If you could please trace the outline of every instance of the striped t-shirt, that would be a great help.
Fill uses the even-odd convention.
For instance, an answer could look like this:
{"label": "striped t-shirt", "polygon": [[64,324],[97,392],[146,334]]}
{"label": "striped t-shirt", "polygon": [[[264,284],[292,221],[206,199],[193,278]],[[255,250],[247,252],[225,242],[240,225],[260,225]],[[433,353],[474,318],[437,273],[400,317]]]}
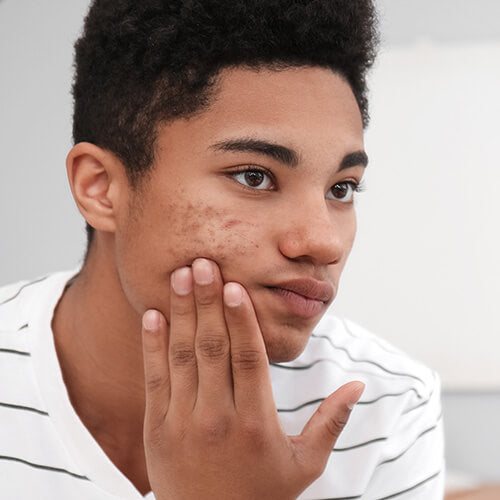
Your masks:
{"label": "striped t-shirt", "polygon": [[[341,385],[352,380],[360,380],[366,383],[365,390],[332,452],[324,473],[300,495],[299,499],[410,499],[437,500],[443,498],[444,482],[443,434],[440,398],[440,381],[438,375],[353,322],[327,314],[321,320],[302,354],[293,362],[272,364],[270,368],[276,405],[285,429],[289,435],[298,434],[323,399]],[[83,424],[73,409],[64,384],[54,345],[51,323],[54,311],[67,283],[80,269],[49,274],[31,281],[23,281],[0,288],[0,498],[8,500],[66,500],[155,499],[152,491],[144,497],[110,460]]]}

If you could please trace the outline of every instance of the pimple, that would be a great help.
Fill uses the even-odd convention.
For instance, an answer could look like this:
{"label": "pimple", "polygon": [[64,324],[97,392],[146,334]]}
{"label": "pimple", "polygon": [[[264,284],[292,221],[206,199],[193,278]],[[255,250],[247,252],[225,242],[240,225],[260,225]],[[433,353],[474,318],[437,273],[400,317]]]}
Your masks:
{"label": "pimple", "polygon": [[229,229],[237,225],[242,223],[242,221],[240,220],[233,219],[228,221],[223,225],[224,229]]}

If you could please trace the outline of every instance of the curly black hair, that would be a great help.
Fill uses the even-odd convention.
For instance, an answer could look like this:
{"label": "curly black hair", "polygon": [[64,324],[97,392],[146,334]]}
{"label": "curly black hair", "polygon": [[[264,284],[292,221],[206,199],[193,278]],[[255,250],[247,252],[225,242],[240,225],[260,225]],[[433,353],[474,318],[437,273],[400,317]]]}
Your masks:
{"label": "curly black hair", "polygon": [[[82,35],[75,44],[75,59],[73,135],[74,143],[87,141],[114,152],[124,165],[131,188],[138,191],[152,167],[158,123],[191,116],[209,106],[219,71],[230,66],[282,68],[297,66],[317,66],[326,67],[343,76],[350,85],[360,108],[364,127],[368,124],[366,73],[374,61],[379,40],[376,11],[372,0],[94,0],[87,14]],[[87,223],[87,258],[95,230]]]}

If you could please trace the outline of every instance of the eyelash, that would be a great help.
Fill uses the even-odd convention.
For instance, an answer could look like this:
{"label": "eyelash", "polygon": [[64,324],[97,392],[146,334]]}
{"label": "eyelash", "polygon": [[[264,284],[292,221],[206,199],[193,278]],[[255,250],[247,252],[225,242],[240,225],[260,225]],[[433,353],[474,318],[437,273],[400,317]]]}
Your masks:
{"label": "eyelash", "polygon": [[[273,173],[267,169],[254,167],[253,168],[243,167],[239,170],[234,171],[227,174],[238,182],[242,187],[252,191],[266,191],[266,189],[259,189],[256,187],[247,186],[243,184],[236,179],[236,175],[244,173],[253,172],[259,172],[263,174],[268,176],[274,185],[276,182]],[[350,185],[353,191],[353,196],[355,192],[362,192],[366,190],[365,185],[363,181],[359,183],[353,180],[346,180],[348,181],[337,182],[332,188],[337,185],[346,184]],[[345,204],[352,202],[352,198],[349,202],[344,202]],[[343,200],[336,198],[331,198],[341,201]]]}

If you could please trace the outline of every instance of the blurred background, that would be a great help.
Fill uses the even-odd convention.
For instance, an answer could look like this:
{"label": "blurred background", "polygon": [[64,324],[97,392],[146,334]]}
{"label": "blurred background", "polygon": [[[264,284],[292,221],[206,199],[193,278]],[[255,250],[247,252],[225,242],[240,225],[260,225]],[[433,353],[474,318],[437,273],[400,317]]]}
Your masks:
{"label": "blurred background", "polygon": [[[358,235],[338,296],[329,313],[346,316],[383,337],[437,371],[442,379],[449,489],[500,481],[500,413],[500,321],[497,303],[500,299],[500,163],[498,158],[500,103],[500,1],[494,0],[379,0],[382,42],[379,58],[369,78],[372,120],[366,134],[366,148],[371,160],[365,176],[367,191],[358,197]],[[66,179],[65,158],[71,146],[71,114],[72,45],[78,35],[89,0],[0,0],[0,285],[74,267],[81,262],[85,246],[84,222],[76,208]]]}

